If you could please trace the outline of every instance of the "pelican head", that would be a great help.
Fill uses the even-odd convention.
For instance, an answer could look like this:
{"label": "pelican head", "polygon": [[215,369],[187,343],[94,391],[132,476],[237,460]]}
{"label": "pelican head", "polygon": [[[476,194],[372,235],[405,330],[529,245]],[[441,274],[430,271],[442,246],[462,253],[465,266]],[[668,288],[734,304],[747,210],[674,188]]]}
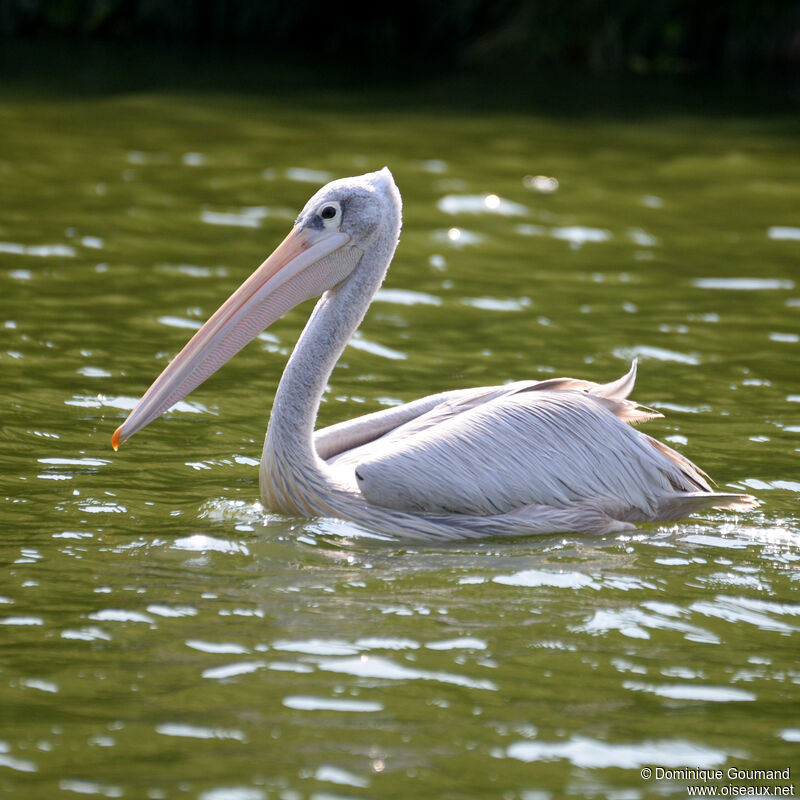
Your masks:
{"label": "pelican head", "polygon": [[215,372],[257,335],[292,308],[345,282],[358,267],[365,251],[379,249],[394,250],[399,233],[401,206],[400,195],[390,171],[385,167],[380,171],[334,181],[321,188],[305,205],[288,236],[197,332],[149,388],[125,421],[113,434],[112,444],[115,449],[174,405]]}
{"label": "pelican head", "polygon": [[328,183],[312,196],[298,216],[293,231],[306,230],[343,233],[350,237],[349,245],[363,251],[370,246],[389,220],[396,217],[398,229],[401,209],[401,198],[390,170],[385,167],[379,171],[355,177],[339,179]]}

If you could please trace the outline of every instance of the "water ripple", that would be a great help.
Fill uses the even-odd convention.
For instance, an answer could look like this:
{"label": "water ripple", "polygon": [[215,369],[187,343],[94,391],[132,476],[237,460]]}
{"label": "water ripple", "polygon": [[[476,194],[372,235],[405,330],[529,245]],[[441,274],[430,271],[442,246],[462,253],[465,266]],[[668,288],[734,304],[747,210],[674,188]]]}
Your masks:
{"label": "water ripple", "polygon": [[363,655],[358,658],[324,659],[317,661],[317,666],[322,670],[348,674],[358,677],[375,678],[379,679],[400,681],[411,680],[429,680],[471,688],[496,691],[497,687],[494,682],[484,679],[477,679],[451,673],[439,671],[430,671],[404,666],[387,659],[380,657]]}
{"label": "water ripple", "polygon": [[483,650],[487,648],[486,641],[472,637],[463,637],[454,639],[430,642],[425,645],[426,649],[437,650],[469,649],[476,650]]}
{"label": "water ripple", "polygon": [[202,327],[202,322],[198,320],[194,320],[181,317],[167,315],[158,317],[157,321],[162,324],[171,327],[186,329],[196,330]]}
{"label": "water ripple", "polygon": [[391,289],[381,288],[375,297],[375,301],[411,306],[421,304],[438,306],[442,304],[442,298],[433,295],[411,290],[403,289]]}
{"label": "water ripple", "polygon": [[800,241],[800,228],[796,227],[782,226],[772,226],[768,228],[767,233],[768,238],[775,240],[789,240]]}
{"label": "water ripple", "polygon": [[65,639],[88,641],[110,641],[112,638],[110,634],[95,626],[89,626],[79,629],[64,629],[61,633],[61,637]]}
{"label": "water ripple", "polygon": [[405,353],[393,349],[367,339],[360,332],[356,332],[350,340],[348,346],[370,353],[373,355],[391,360],[404,360],[408,357]]}
{"label": "water ripple", "polygon": [[727,758],[727,752],[682,740],[656,740],[637,743],[610,743],[583,736],[576,736],[564,742],[549,742],[529,741],[517,742],[506,748],[506,756],[527,762],[548,761],[565,759],[580,768],[601,768],[616,767],[624,769],[634,769],[646,765],[658,765],[666,767],[692,767],[703,768],[723,764]]}
{"label": "water ripple", "polygon": [[435,230],[432,235],[433,240],[439,243],[447,243],[455,247],[460,247],[470,245],[476,245],[481,243],[486,239],[483,235],[463,228],[453,227],[446,230]]}
{"label": "water ripple", "polygon": [[236,662],[216,667],[206,669],[201,673],[203,678],[210,679],[223,680],[245,674],[255,672],[267,666],[266,662],[262,661],[250,661],[248,662]]}
{"label": "water ripple", "polygon": [[487,195],[448,195],[441,198],[437,203],[437,208],[444,213],[454,215],[463,213],[474,214],[488,213],[506,216],[525,216],[529,210],[521,204],[502,198],[495,194]]}
{"label": "water ripple", "polygon": [[164,272],[174,274],[182,274],[194,278],[217,277],[226,277],[229,271],[223,267],[205,267],[189,264],[173,264],[165,263],[158,265],[157,269]]}
{"label": "water ripple", "polygon": [[367,637],[358,639],[355,643],[356,648],[371,650],[375,649],[398,650],[404,650],[409,649],[414,650],[420,647],[419,643],[415,640],[389,637]]}
{"label": "water ripple", "polygon": [[625,637],[635,639],[651,639],[649,630],[673,630],[683,633],[686,640],[691,641],[719,644],[720,640],[715,634],[702,628],[675,619],[670,615],[648,613],[638,608],[628,608],[624,609],[599,609],[582,625],[572,628],[577,632],[585,632],[599,637],[615,630]]}
{"label": "water ripple", "polygon": [[40,691],[51,693],[59,693],[59,687],[56,683],[42,679],[32,678],[27,678],[20,681],[21,685]]}
{"label": "water ripple", "polygon": [[241,731],[236,729],[211,728],[183,723],[167,722],[159,724],[156,728],[156,732],[160,734],[169,736],[206,739],[228,739],[237,740],[243,742],[247,741],[245,734]]}
{"label": "water ripple", "polygon": [[613,237],[610,230],[575,225],[549,228],[539,225],[522,224],[516,227],[517,232],[526,236],[549,236],[556,239],[568,242],[573,249],[580,249],[585,243],[598,243],[610,241]]}
{"label": "water ripple", "polygon": [[[316,780],[328,782],[343,785],[349,785],[363,788],[369,786],[369,781],[343,769],[329,765],[323,765],[317,769],[314,776]],[[319,795],[314,796],[319,798]]]}
{"label": "water ripple", "polygon": [[193,649],[210,654],[249,654],[249,649],[241,645],[234,643],[220,643],[208,642],[200,640],[186,640],[185,645]]}
{"label": "water ripple", "polygon": [[662,361],[669,361],[693,365],[698,365],[701,363],[699,354],[695,353],[684,353],[654,346],[642,345],[637,345],[633,347],[623,348],[617,348],[613,352],[616,357],[628,361],[637,358],[645,359],[650,358]]}
{"label": "water ripple", "polygon": [[325,171],[299,167],[288,168],[285,173],[287,178],[292,181],[319,184],[323,184],[329,182],[334,177],[332,173]]}
{"label": "water ripple", "polygon": [[794,281],[774,278],[699,278],[692,281],[692,285],[698,288],[717,290],[752,291],[775,290],[788,290],[793,289],[795,285]]}
{"label": "water ripple", "polygon": [[594,228],[583,226],[565,226],[551,229],[550,235],[554,238],[569,242],[573,248],[578,248],[589,242],[596,243],[605,242],[611,240],[612,236],[610,230]]}
{"label": "water ripple", "polygon": [[339,698],[325,698],[301,695],[291,695],[284,698],[282,702],[284,706],[297,710],[312,711],[372,712],[383,711],[384,705],[378,702]]}
{"label": "water ripple", "polygon": [[162,604],[149,604],[146,610],[151,614],[167,618],[176,618],[197,616],[198,611],[195,607],[186,605],[178,606],[170,606]]}
{"label": "water ripple", "polygon": [[716,686],[692,684],[668,684],[654,685],[633,681],[624,681],[622,687],[630,690],[648,692],[667,699],[686,700],[693,700],[709,702],[747,702],[754,701],[758,698],[754,693],[744,690],[726,686]]}
{"label": "water ripple", "polygon": [[333,656],[340,655],[352,655],[358,653],[359,649],[345,641],[339,640],[312,639],[303,641],[276,640],[272,645],[274,650],[296,652],[308,654]]}
{"label": "water ripple", "polygon": [[[265,800],[266,796],[264,792],[256,788],[245,786],[234,786],[230,787],[219,787],[204,791],[198,796],[198,800]],[[320,795],[315,795],[315,800],[326,800]],[[284,792],[284,796],[290,797],[293,795],[287,795]],[[161,795],[163,798],[167,795]],[[329,800],[335,800],[333,797]]]}
{"label": "water ripple", "polygon": [[744,597],[717,595],[713,601],[696,601],[689,606],[691,610],[704,616],[719,618],[731,623],[746,623],[764,630],[789,634],[797,631],[798,627],[776,619],[771,615],[786,616],[795,616],[800,615],[800,605],[788,604]]}
{"label": "water ripple", "polygon": [[57,257],[72,258],[76,256],[76,251],[72,246],[60,244],[42,245],[27,245],[15,243],[4,242],[0,242],[0,253],[6,253],[39,257]]}
{"label": "water ripple", "polygon": [[172,544],[173,549],[201,552],[213,551],[227,553],[249,554],[249,548],[243,543],[230,540],[222,539],[203,534],[194,534],[194,535],[177,539]]}
{"label": "water ripple", "polygon": [[[128,411],[132,411],[141,398],[126,396],[111,396],[99,394],[95,396],[81,395],[73,395],[70,399],[63,401],[67,405],[88,408],[101,408],[105,407]],[[171,407],[170,411],[177,411],[183,413],[198,413],[215,414],[212,410],[200,403],[196,402],[180,401]]]}
{"label": "water ripple", "polygon": [[257,217],[233,212],[217,212],[205,210],[201,212],[201,219],[204,223],[213,225],[241,227],[256,228],[260,227],[261,223]]}
{"label": "water ripple", "polygon": [[114,608],[108,608],[89,614],[88,618],[94,621],[109,622],[126,622],[145,623],[154,624],[154,619],[146,613],[133,610]]}
{"label": "water ripple", "polygon": [[0,765],[19,772],[36,772],[38,768],[35,762],[25,759],[15,757],[2,752],[0,752]]}
{"label": "water ripple", "polygon": [[521,311],[529,307],[531,303],[530,299],[526,297],[501,299],[492,297],[480,297],[478,298],[464,298],[461,302],[466,305],[482,310],[508,312]]}
{"label": "water ripple", "polygon": [[505,585],[529,587],[548,587],[578,589],[587,587],[599,590],[600,585],[590,577],[581,572],[567,571],[561,572],[545,571],[533,569],[529,569],[507,575],[497,575],[492,578],[492,582]]}
{"label": "water ripple", "polygon": [[19,626],[40,626],[44,624],[44,619],[36,616],[20,616],[9,616],[4,618],[0,618],[0,625]]}
{"label": "water ripple", "polygon": [[217,212],[206,210],[202,211],[201,218],[204,223],[215,225],[254,228],[261,227],[261,220],[268,217],[274,217],[282,219],[291,219],[294,215],[288,209],[276,209],[262,206],[244,208],[237,211]]}

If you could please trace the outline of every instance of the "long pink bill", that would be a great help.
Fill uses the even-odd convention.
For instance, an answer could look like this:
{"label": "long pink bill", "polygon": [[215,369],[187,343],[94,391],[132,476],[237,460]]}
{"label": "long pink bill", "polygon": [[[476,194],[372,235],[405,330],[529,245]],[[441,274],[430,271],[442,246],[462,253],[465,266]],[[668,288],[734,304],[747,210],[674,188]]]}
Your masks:
{"label": "long pink bill", "polygon": [[115,450],[130,437],[169,409],[204,381],[268,326],[294,306],[329,289],[349,274],[361,254],[357,249],[344,247],[349,241],[350,236],[341,232],[296,227],[266,260],[248,278],[197,332],[154,382],[112,437],[112,445]]}

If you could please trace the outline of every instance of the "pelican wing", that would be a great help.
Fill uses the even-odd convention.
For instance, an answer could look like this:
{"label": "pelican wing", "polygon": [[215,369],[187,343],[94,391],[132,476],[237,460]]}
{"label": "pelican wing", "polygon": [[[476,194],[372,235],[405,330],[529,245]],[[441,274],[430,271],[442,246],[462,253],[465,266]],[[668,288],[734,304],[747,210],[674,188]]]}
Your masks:
{"label": "pelican wing", "polygon": [[465,402],[479,403],[495,395],[507,393],[509,387],[500,386],[496,387],[447,391],[427,396],[408,403],[378,411],[340,422],[314,432],[314,443],[317,454],[331,465],[335,463],[340,465],[345,459],[351,460],[355,451],[374,442],[374,441],[424,417],[434,409],[440,409]]}
{"label": "pelican wing", "polygon": [[359,458],[374,449],[371,445],[383,437],[379,445],[384,448],[388,441],[407,437],[485,403],[525,391],[567,390],[591,394],[607,405],[619,418],[631,423],[641,422],[662,415],[626,399],[634,387],[638,362],[634,360],[629,372],[616,381],[605,384],[570,378],[556,378],[543,381],[522,381],[496,386],[447,391],[423,397],[411,402],[341,422],[316,431],[314,435],[314,446],[320,458],[340,467],[345,463],[356,463]]}
{"label": "pelican wing", "polygon": [[626,399],[635,380],[635,363],[630,373],[614,383],[602,385],[566,378],[514,384],[448,397],[377,438],[339,456],[337,466],[353,465],[360,492],[373,504],[405,511],[489,515],[508,513],[532,504],[563,508],[582,502],[601,503],[623,515],[651,518],[666,499],[686,493],[711,492],[703,474],[683,456],[627,425],[658,415]]}

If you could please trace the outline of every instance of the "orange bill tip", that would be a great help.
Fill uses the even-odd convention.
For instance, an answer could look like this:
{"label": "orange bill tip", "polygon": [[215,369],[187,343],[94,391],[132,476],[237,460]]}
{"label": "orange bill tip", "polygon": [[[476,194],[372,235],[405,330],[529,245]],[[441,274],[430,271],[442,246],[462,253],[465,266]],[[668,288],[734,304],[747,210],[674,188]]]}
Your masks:
{"label": "orange bill tip", "polygon": [[117,451],[120,445],[121,430],[122,426],[119,426],[115,431],[112,436],[111,442],[113,447],[114,451]]}

